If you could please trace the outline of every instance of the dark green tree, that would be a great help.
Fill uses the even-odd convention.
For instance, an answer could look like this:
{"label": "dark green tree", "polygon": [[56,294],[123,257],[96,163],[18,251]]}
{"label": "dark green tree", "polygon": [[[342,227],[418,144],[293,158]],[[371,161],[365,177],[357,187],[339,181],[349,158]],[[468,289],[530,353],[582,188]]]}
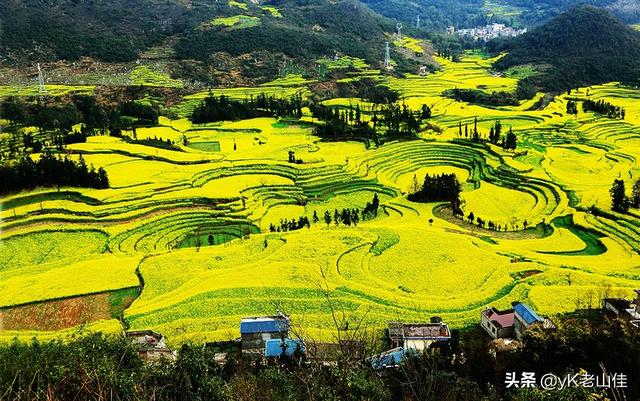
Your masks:
{"label": "dark green tree", "polygon": [[616,179],[613,184],[610,190],[611,201],[612,203],[612,209],[617,212],[626,213],[629,208],[629,200],[626,194],[626,192],[624,180],[620,179]]}
{"label": "dark green tree", "polygon": [[507,150],[515,150],[517,145],[517,138],[511,127],[510,127],[509,131],[506,136],[506,138],[504,144],[504,149]]}
{"label": "dark green tree", "polygon": [[326,224],[328,228],[332,220],[331,214],[327,209],[324,214],[324,221]]}
{"label": "dark green tree", "polygon": [[640,208],[640,179],[638,179],[634,184],[632,188],[632,190],[631,205],[635,208]]}

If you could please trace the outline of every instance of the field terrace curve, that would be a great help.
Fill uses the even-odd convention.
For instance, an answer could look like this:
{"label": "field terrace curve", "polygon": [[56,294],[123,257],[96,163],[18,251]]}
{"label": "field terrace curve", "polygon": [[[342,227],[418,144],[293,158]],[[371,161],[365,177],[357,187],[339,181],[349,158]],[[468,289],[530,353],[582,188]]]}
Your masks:
{"label": "field terrace curve", "polygon": [[[132,144],[113,137],[90,137],[87,143],[68,146],[71,159],[82,155],[88,164],[107,169],[112,188],[101,190],[69,188],[40,189],[0,199],[0,317],[9,315],[14,307],[107,293],[119,312],[88,325],[87,330],[116,330],[121,323],[132,329],[153,329],[164,333],[172,343],[237,338],[240,317],[286,310],[307,336],[330,340],[335,329],[327,299],[354,322],[363,317],[367,327],[383,328],[388,320],[422,320],[437,314],[456,328],[474,324],[484,306],[507,307],[513,300],[528,301],[539,313],[552,315],[571,311],[604,294],[628,295],[639,286],[640,221],[637,214],[621,215],[611,211],[608,190],[614,178],[637,179],[640,150],[640,103],[637,93],[616,83],[589,88],[589,98],[606,100],[627,109],[627,120],[612,120],[592,113],[566,114],[567,97],[587,97],[586,87],[567,95],[558,95],[541,110],[532,107],[544,94],[517,106],[490,108],[458,102],[443,96],[445,89],[464,88],[512,91],[517,81],[490,71],[493,60],[472,52],[459,63],[436,58],[443,69],[427,76],[396,78],[365,69],[351,79],[369,77],[400,92],[402,102],[414,109],[428,103],[434,112],[431,121],[442,131],[425,130],[417,140],[366,147],[362,142],[326,143],[311,134],[309,114],[298,120],[257,119],[196,126],[185,119],[206,93],[190,94],[176,108],[180,119],[161,118],[161,126],[144,130],[137,135],[175,140],[186,136],[189,144],[177,151]],[[463,210],[510,228],[528,221],[528,230],[494,232],[452,217],[441,204],[418,204],[405,199],[414,175],[420,180],[427,174],[455,173],[463,184]],[[517,153],[457,137],[460,124],[473,124],[475,119],[484,134],[498,120],[518,134]],[[346,208],[363,208],[376,193],[382,202],[378,217],[350,227],[323,224],[323,212]],[[257,93],[308,95],[310,82],[298,77],[289,77],[260,87],[215,90],[238,99]],[[73,327],[58,332],[0,326],[0,339],[67,336]],[[301,216],[311,217],[315,211],[321,217],[317,225],[291,232],[269,232],[270,225]],[[365,100],[340,98],[324,102],[334,107],[362,106],[364,118],[371,118]],[[126,302],[112,294],[133,288],[136,297]],[[287,151],[294,150],[302,165],[287,162]]]}

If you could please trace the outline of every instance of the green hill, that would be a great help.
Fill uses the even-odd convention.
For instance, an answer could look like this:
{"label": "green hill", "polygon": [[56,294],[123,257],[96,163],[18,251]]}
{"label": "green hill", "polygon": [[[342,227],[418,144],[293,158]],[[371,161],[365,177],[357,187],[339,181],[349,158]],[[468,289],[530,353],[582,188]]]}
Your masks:
{"label": "green hill", "polygon": [[[294,73],[313,70],[319,57],[333,57],[336,53],[363,59],[372,66],[380,64],[387,35],[396,29],[393,21],[376,13],[358,0],[316,0],[312,1],[290,0],[272,0],[268,2],[255,2],[247,0],[188,2],[177,0],[129,0],[91,1],[59,0],[44,8],[38,0],[8,0],[0,4],[0,64],[21,69],[36,62],[73,61],[86,57],[106,63],[131,63],[150,54],[156,59],[161,58],[173,77],[223,86],[229,78],[236,84],[267,81],[282,73],[281,68],[292,68]],[[404,63],[402,54],[395,54],[400,70],[405,64],[413,72],[416,65]]]}
{"label": "green hill", "polygon": [[539,85],[549,90],[564,90],[574,87],[614,81],[631,82],[640,78],[640,34],[623,23],[604,10],[589,6],[580,6],[567,11],[545,24],[511,41],[504,47],[496,46],[496,50],[507,50],[508,54],[496,63],[495,67],[501,70],[520,65],[537,65],[540,72],[535,77]]}
{"label": "green hill", "polygon": [[235,56],[254,52],[267,51],[294,57],[313,57],[337,51],[364,58],[380,51],[385,31],[393,31],[394,24],[356,0],[320,1],[273,0],[267,5],[244,0],[224,2],[184,2],[176,0],[124,0],[80,2],[71,0],[61,0],[45,7],[38,0],[11,0],[0,3],[0,52],[5,62],[20,63],[39,61],[74,60],[87,56],[106,62],[124,62],[136,60],[142,52],[154,46],[162,45],[171,37],[170,46],[175,46],[177,58],[207,61],[212,53],[225,52]]}
{"label": "green hill", "polygon": [[[242,29],[222,25],[211,28],[193,27],[181,35],[176,45],[176,54],[178,58],[206,61],[213,53],[222,52],[235,56],[266,51],[283,55],[290,58],[316,58],[320,56],[332,56],[336,51],[372,61],[381,59],[382,46],[385,40],[384,31],[392,32],[394,25],[388,20],[376,14],[360,2],[353,0],[332,1],[322,0],[307,2],[285,0],[268,3],[280,11],[281,18],[261,17],[259,22]],[[260,6],[248,2],[243,14],[258,16]]]}
{"label": "green hill", "polygon": [[84,1],[62,0],[47,3],[35,0],[8,0],[0,2],[0,57],[11,63],[25,63],[36,61],[74,60],[87,56],[109,62],[114,62],[134,60],[144,49],[159,43],[167,37],[180,32],[196,18],[194,10],[189,10],[174,0],[161,0],[155,1],[141,0]]}

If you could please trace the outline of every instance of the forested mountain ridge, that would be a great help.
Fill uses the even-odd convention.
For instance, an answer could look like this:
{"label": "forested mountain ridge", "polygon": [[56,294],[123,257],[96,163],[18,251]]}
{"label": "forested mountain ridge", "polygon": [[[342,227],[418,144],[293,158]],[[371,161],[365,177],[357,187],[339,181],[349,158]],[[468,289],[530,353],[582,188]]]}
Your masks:
{"label": "forested mountain ridge", "polygon": [[[315,57],[327,55],[332,56],[336,51],[355,56],[371,59],[372,51],[376,51],[376,58],[379,59],[385,31],[392,32],[394,25],[388,20],[374,13],[360,2],[353,0],[345,0],[334,2],[323,0],[310,1],[290,0],[269,1],[269,7],[275,7],[283,16],[279,18],[262,18],[259,25],[243,29],[202,29],[198,27],[193,28],[181,36],[176,46],[177,57],[204,60],[214,52],[224,52],[235,55],[261,51],[271,51],[284,54],[290,57]],[[258,6],[247,3],[249,9]]]}
{"label": "forested mountain ridge", "polygon": [[488,2],[480,0],[361,0],[374,10],[385,16],[414,24],[416,20],[417,15],[421,15],[421,28],[443,30],[449,26],[457,28],[468,28],[495,22],[500,22],[512,25],[530,27],[539,25],[573,7],[580,5],[590,5],[605,8],[625,22],[630,23],[640,22],[640,3],[634,0],[501,0]]}
{"label": "forested mountain ridge", "polygon": [[[108,77],[129,73],[141,59],[162,63],[161,70],[176,78],[208,86],[244,85],[267,82],[283,74],[314,71],[318,59],[346,55],[362,59],[369,65],[379,69],[382,63],[385,41],[389,41],[395,28],[395,22],[374,12],[359,0],[276,0],[256,2],[247,0],[231,1],[127,0],[96,0],[88,1],[58,0],[50,4],[37,0],[9,0],[0,4],[0,65],[15,69],[19,74],[38,63],[56,63],[62,60],[69,72],[55,75],[59,77],[72,76],[91,70]],[[408,62],[415,55],[398,53],[393,56],[398,65],[413,72],[418,68],[415,62]],[[78,61],[82,61],[82,70],[78,70]],[[426,53],[421,59],[429,60]]]}
{"label": "forested mountain ridge", "polygon": [[[577,3],[580,0],[506,0],[489,3],[481,0],[418,0],[410,3],[405,0],[284,0],[256,1],[102,0],[79,1],[7,0],[0,2],[0,63],[22,72],[38,63],[65,61],[70,64],[85,57],[108,65],[100,67],[107,76],[118,73],[129,74],[139,60],[153,54],[154,60],[162,59],[161,70],[176,78],[209,86],[224,86],[266,82],[288,73],[316,76],[315,68],[319,59],[343,55],[360,58],[373,68],[381,68],[385,41],[392,41],[397,21],[403,21],[405,34],[419,38],[429,38],[437,51],[460,53],[464,48],[481,46],[481,43],[462,43],[457,36],[443,34],[445,26],[475,26],[498,21],[510,24],[537,23]],[[595,8],[574,8],[533,32],[509,43],[492,43],[489,50],[512,52],[495,66],[500,69],[521,64],[537,64],[543,67],[538,82],[542,87],[555,90],[586,83],[614,80],[630,81],[635,79],[638,42],[638,35],[606,12]],[[428,42],[425,54],[416,60],[412,51],[392,45],[392,56],[398,72],[415,72],[420,65],[430,64]],[[638,12],[639,4],[625,0],[587,0],[587,3],[603,6],[628,16]],[[421,16],[420,27],[416,27],[416,16]],[[78,70],[73,71],[59,76],[73,76]]]}
{"label": "forested mountain ridge", "polygon": [[16,63],[37,61],[76,60],[85,56],[108,62],[124,62],[136,60],[142,52],[172,37],[178,58],[207,60],[212,52],[223,51],[235,55],[263,50],[281,53],[294,57],[316,56],[335,51],[343,51],[361,57],[371,53],[370,41],[377,41],[377,48],[385,30],[393,31],[393,24],[356,0],[325,1],[276,0],[262,3],[246,2],[184,2],[173,0],[105,0],[86,1],[58,0],[52,3],[38,0],[9,0],[0,3],[0,60]]}
{"label": "forested mountain ridge", "polygon": [[109,62],[127,61],[134,60],[144,49],[159,43],[167,37],[183,30],[194,18],[195,9],[189,10],[178,2],[171,0],[108,0],[83,1],[59,0],[48,2],[37,0],[8,0],[0,2],[0,61],[20,62],[68,59],[73,60],[83,56],[87,56]]}
{"label": "forested mountain ridge", "polygon": [[539,66],[539,72],[536,79],[539,85],[550,90],[563,90],[579,86],[615,81],[636,82],[640,76],[640,34],[617,19],[605,10],[589,6],[579,6],[564,13],[547,23],[511,41],[505,47],[497,46],[496,50],[505,50],[509,53],[494,65],[499,69],[504,70],[512,66],[531,64]]}

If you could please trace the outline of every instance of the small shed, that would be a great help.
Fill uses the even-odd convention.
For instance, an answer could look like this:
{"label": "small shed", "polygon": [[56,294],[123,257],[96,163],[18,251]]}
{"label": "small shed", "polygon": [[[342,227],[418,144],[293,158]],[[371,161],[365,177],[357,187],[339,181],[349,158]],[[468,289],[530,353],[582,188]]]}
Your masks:
{"label": "small shed", "polygon": [[264,353],[267,340],[274,339],[280,340],[289,338],[290,323],[290,319],[284,315],[280,314],[275,316],[249,317],[242,319],[240,326],[241,340],[241,347],[243,352],[257,352]]}
{"label": "small shed", "polygon": [[137,331],[128,331],[124,334],[138,350],[139,356],[146,362],[156,362],[160,360],[175,360],[176,352],[170,348],[166,346],[165,339],[163,335],[157,332],[150,330],[141,330]]}

